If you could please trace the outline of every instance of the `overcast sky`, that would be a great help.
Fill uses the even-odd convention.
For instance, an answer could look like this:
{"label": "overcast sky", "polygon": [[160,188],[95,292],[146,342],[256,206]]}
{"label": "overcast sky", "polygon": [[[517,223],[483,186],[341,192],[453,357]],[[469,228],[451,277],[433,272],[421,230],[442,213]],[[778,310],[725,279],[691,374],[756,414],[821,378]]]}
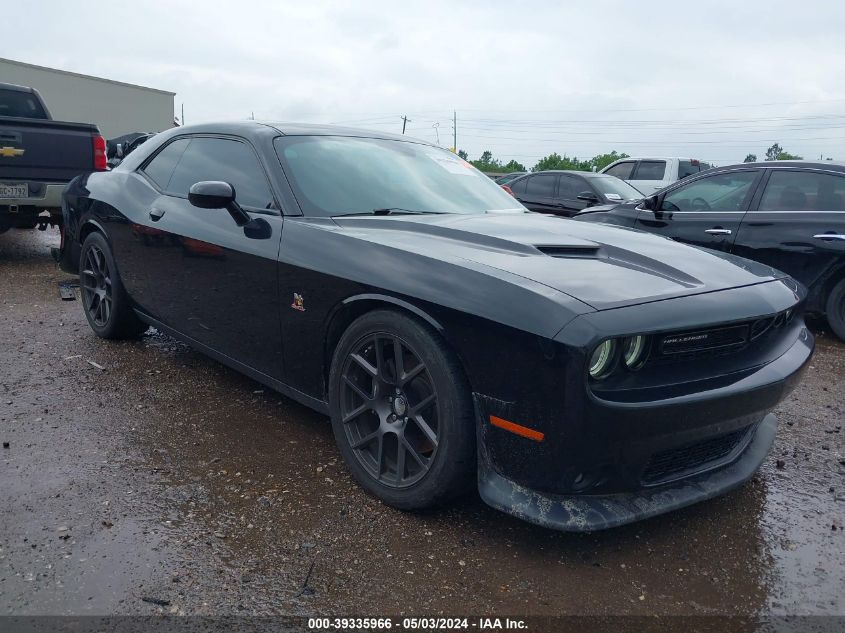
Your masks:
{"label": "overcast sky", "polygon": [[465,2],[362,2],[243,0],[108,2],[73,0],[32,0],[3,7],[7,25],[0,46],[2,57],[174,91],[177,114],[184,102],[186,122],[247,118],[353,124],[357,126],[400,132],[403,114],[410,118],[407,133],[451,147],[453,109],[457,111],[458,145],[475,158],[486,148],[503,160],[514,158],[529,166],[551,151],[586,158],[615,149],[634,155],[691,156],[726,164],[756,153],[761,159],[772,141],[805,158],[845,157],[845,3],[840,0],[679,2],[675,1]]}

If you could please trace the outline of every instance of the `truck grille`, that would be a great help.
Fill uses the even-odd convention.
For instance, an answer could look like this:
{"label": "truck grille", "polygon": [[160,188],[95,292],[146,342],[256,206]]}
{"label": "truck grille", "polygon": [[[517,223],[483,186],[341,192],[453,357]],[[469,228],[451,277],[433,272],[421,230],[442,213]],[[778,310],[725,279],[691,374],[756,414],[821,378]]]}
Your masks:
{"label": "truck grille", "polygon": [[754,424],[729,433],[687,446],[668,450],[657,453],[652,456],[642,474],[641,479],[644,485],[653,485],[686,475],[690,475],[717,465],[721,462],[726,462],[745,447],[750,439]]}

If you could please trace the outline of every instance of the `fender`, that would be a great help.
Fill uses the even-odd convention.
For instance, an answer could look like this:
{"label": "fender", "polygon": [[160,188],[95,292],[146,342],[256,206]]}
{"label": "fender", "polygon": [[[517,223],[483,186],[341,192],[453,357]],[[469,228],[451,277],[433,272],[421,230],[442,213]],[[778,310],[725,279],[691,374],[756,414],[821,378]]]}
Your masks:
{"label": "fender", "polygon": [[345,299],[329,314],[326,325],[329,326],[340,309],[360,301],[378,301],[395,305],[411,312],[428,323],[439,333],[445,337],[445,330],[439,322],[427,313],[415,305],[406,301],[389,295],[377,293],[367,293],[349,297]]}

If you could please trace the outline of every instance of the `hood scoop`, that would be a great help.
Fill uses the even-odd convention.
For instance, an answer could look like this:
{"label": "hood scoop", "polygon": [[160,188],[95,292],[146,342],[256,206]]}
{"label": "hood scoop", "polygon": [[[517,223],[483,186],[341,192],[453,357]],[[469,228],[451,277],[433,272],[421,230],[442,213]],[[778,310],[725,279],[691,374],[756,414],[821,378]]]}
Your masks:
{"label": "hood scoop", "polygon": [[597,257],[599,249],[599,244],[584,244],[582,245],[536,245],[535,247],[541,252],[548,256],[558,258],[575,258],[580,259]]}

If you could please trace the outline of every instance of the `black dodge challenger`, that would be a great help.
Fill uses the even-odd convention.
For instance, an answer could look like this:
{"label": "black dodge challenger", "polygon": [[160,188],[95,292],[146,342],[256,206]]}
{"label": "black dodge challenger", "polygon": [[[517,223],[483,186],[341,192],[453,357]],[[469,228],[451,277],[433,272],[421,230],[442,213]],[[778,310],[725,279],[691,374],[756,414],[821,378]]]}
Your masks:
{"label": "black dodge challenger", "polygon": [[770,450],[778,423],[770,412],[791,389],[811,357],[814,341],[803,322],[804,288],[772,268],[725,254],[717,255],[647,233],[530,214],[490,180],[449,151],[406,138],[331,127],[263,124],[253,121],[177,128],[155,136],[111,171],[77,178],[64,193],[64,237],[58,256],[63,269],[79,273],[85,314],[95,334],[105,338],[134,337],[153,326],[292,398],[331,416],[335,437],[349,469],[364,488],[397,508],[413,510],[438,504],[476,487],[492,507],[545,526],[575,532],[611,527],[691,504],[735,488],[750,478]]}

